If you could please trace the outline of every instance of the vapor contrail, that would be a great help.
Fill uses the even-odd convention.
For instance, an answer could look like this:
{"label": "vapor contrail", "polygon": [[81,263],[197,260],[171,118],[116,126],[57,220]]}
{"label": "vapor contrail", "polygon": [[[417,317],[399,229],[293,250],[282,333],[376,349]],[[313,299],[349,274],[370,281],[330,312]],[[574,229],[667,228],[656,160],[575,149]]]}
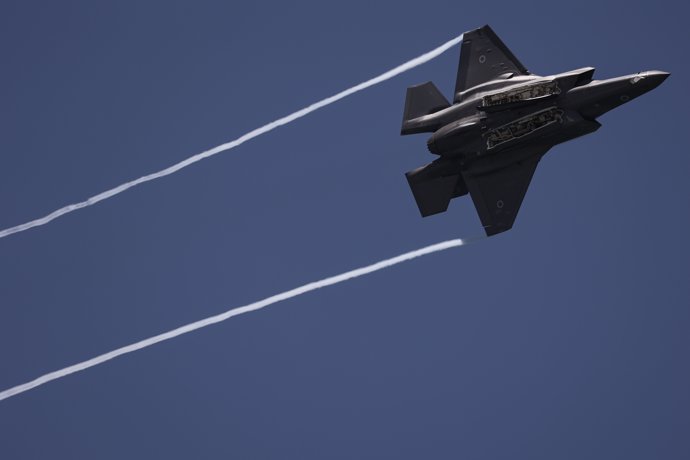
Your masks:
{"label": "vapor contrail", "polygon": [[268,306],[318,289],[336,284],[384,269],[418,257],[465,245],[482,237],[467,239],[453,239],[428,246],[363,267],[301,286],[244,306],[232,309],[220,314],[203,319],[117,349],[90,359],[41,376],[31,381],[0,392],[0,401],[27,391],[49,382],[103,363],[119,356],[133,352],[176,337],[226,320],[239,315],[261,309]]}
{"label": "vapor contrail", "polygon": [[62,207],[43,217],[12,227],[0,231],[0,239],[35,227],[44,225],[68,213],[90,206],[119,194],[137,185],[170,175],[190,165],[209,157],[236,147],[245,142],[305,116],[310,113],[346,97],[387,80],[433,59],[463,40],[461,35],[432,50],[371,79],[312,104],[291,114],[269,123],[251,131],[232,141],[223,144],[190,157],[165,169],[143,176],[93,196],[84,201]]}

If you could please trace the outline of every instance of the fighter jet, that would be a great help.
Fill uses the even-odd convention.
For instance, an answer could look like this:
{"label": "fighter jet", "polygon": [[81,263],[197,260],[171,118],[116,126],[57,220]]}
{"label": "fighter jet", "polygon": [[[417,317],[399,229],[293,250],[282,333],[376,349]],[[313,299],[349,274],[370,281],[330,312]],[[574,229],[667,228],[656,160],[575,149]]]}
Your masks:
{"label": "fighter jet", "polygon": [[423,217],[446,211],[452,198],[470,194],[488,237],[508,230],[512,227],[539,160],[553,146],[595,131],[602,125],[595,120],[603,114],[657,87],[669,76],[667,72],[649,71],[603,80],[592,80],[595,68],[587,67],[547,77],[531,74],[488,25],[464,34],[461,49],[453,102],[449,103],[432,82],[409,87],[407,91],[401,134],[433,133],[427,143],[429,151],[440,157],[431,163],[405,174]]}

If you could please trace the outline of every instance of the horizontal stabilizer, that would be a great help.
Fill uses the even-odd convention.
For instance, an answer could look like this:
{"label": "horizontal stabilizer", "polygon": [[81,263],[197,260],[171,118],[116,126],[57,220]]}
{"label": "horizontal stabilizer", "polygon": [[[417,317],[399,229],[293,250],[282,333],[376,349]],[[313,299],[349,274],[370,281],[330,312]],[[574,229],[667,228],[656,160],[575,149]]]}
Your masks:
{"label": "horizontal stabilizer", "polygon": [[437,160],[435,162],[406,173],[407,179],[421,214],[424,217],[446,211],[451,199],[468,193],[458,167],[447,161]]}

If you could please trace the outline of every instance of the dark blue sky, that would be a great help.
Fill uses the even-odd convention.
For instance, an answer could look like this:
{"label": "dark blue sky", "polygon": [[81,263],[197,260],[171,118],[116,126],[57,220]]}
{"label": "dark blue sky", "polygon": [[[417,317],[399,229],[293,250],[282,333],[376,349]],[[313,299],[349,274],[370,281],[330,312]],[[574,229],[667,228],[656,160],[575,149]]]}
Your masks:
{"label": "dark blue sky", "polygon": [[[0,403],[0,459],[70,458],[415,459],[424,458],[637,459],[690,457],[690,289],[688,111],[687,6],[677,1],[636,2],[292,2],[3,2],[0,6],[0,229],[13,226],[190,156],[371,77],[424,52],[462,32],[489,23],[532,72],[546,74],[592,65],[600,79],[654,68],[673,72],[660,88],[603,117],[601,131],[553,149],[540,164],[512,232],[281,303],[76,374]],[[450,96],[459,57],[457,48],[430,63],[188,169],[42,227],[0,240],[0,390],[131,342],[311,281],[449,238],[475,236],[483,231],[469,198],[454,201],[446,214],[421,220],[402,173],[430,161],[423,136],[399,137],[405,87],[431,79]]]}

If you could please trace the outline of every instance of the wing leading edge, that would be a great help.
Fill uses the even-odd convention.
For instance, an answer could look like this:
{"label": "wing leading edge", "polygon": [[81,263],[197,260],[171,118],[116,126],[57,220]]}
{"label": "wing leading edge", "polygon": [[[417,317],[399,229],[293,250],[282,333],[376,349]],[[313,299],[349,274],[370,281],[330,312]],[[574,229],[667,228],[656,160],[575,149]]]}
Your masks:
{"label": "wing leading edge", "polygon": [[512,227],[539,161],[549,148],[543,149],[535,150],[535,154],[521,161],[501,169],[485,174],[475,175],[468,171],[463,171],[463,178],[488,237],[508,230]]}
{"label": "wing leading edge", "polygon": [[459,94],[467,89],[494,79],[504,74],[529,75],[528,71],[524,66],[488,25],[478,29],[465,33],[462,41],[458,71],[456,79],[455,96],[454,102],[458,101]]}

